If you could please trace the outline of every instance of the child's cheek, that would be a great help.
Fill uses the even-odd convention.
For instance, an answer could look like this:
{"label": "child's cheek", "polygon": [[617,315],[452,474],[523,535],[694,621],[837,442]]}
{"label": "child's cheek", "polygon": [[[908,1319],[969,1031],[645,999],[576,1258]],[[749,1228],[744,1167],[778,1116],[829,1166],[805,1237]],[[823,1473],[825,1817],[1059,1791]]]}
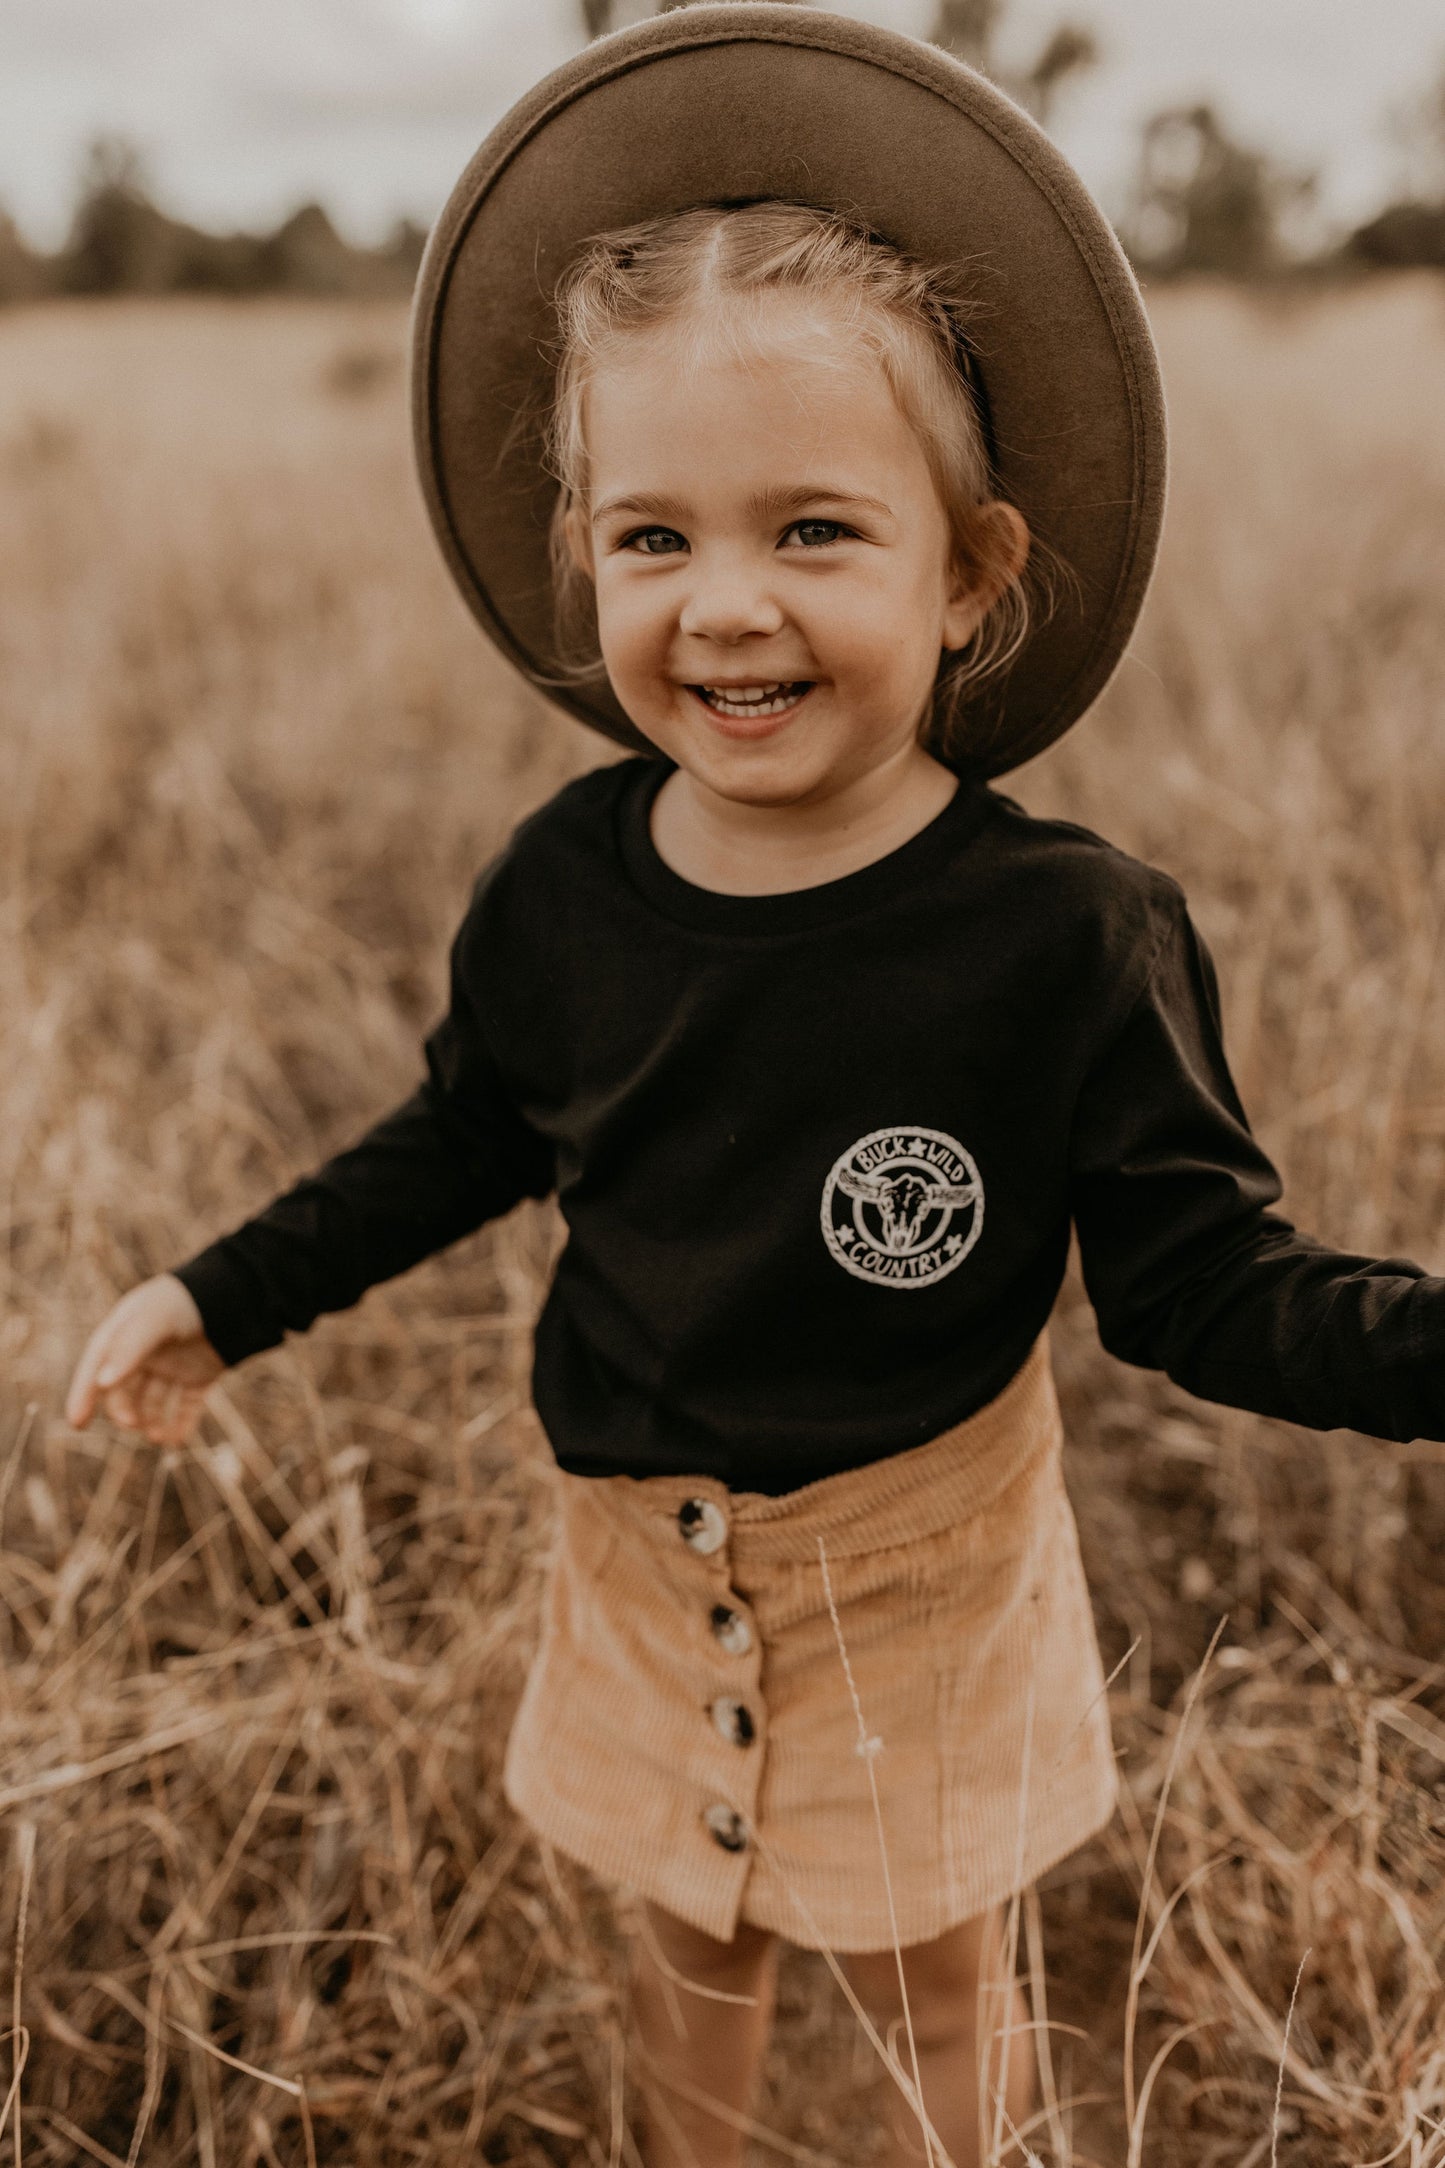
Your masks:
{"label": "child's cheek", "polygon": [[599,638],[605,659],[612,669],[626,669],[637,648],[640,616],[635,597],[629,595],[627,582],[615,575],[608,577],[605,573],[599,577],[596,592],[596,603]]}
{"label": "child's cheek", "polygon": [[641,584],[621,578],[610,580],[599,579],[597,594],[598,626],[603,659],[618,696],[626,702],[655,703],[665,688],[669,647],[668,617],[658,606],[658,598]]}
{"label": "child's cheek", "polygon": [[833,624],[830,648],[836,660],[835,677],[856,687],[860,694],[886,692],[910,666],[913,644],[900,624],[896,600],[889,598],[880,607],[880,599],[866,591],[854,597],[852,609]]}

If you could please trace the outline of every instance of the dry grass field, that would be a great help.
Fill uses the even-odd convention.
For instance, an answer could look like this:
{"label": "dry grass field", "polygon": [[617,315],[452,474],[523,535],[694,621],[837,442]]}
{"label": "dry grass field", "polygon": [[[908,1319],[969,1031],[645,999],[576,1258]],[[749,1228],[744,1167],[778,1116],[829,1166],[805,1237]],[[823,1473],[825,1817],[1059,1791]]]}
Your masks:
{"label": "dry grass field", "polygon": [[[530,1646],[548,1518],[547,1452],[527,1403],[529,1331],[554,1239],[542,1211],[487,1232],[226,1380],[195,1450],[171,1455],[61,1418],[63,1383],[87,1330],[116,1293],[233,1222],[411,1088],[469,879],[512,821],[603,750],[539,708],[495,663],[448,587],[412,494],[398,312],[331,305],[147,305],[43,308],[0,318],[1,1154],[6,1220],[0,1311],[0,1977],[0,2162],[445,2168],[483,2161],[634,2168],[619,2018],[626,1922],[605,1894],[514,1826],[498,1790],[501,1749]],[[1126,1803],[1109,1833],[1052,1875],[1019,1919],[1019,1963],[1046,1993],[1053,2081],[1033,2145],[1048,2168],[1440,2167],[1445,2147],[1445,1447],[1309,1434],[1205,1405],[1104,1357],[1073,1279],[1054,1331],[1074,1494],[1105,1648]],[[1134,654],[1095,716],[1009,788],[1099,829],[1183,879],[1220,964],[1236,1075],[1300,1222],[1334,1242],[1445,1266],[1445,287],[1423,279],[1273,301],[1196,288],[1157,300],[1177,449],[1167,553]],[[753,2159],[865,2168],[881,2080],[821,1957],[791,1955]]]}

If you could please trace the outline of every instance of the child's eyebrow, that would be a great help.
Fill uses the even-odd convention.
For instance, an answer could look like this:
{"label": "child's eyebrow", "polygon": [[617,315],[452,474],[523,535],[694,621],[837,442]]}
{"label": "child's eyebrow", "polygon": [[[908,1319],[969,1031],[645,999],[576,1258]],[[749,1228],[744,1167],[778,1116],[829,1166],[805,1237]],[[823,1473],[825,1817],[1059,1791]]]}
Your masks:
{"label": "child's eyebrow", "polygon": [[686,515],[686,508],[681,501],[664,495],[640,494],[618,496],[606,499],[594,507],[592,515],[593,525],[610,516],[624,513],[647,517],[680,518]]}
{"label": "child's eyebrow", "polygon": [[[893,509],[883,500],[826,482],[798,484],[765,489],[749,498],[747,510],[756,515],[775,515],[821,505],[872,511],[890,517]],[[688,508],[681,500],[662,494],[647,493],[610,497],[594,507],[593,524],[618,514],[678,519],[687,517]]]}
{"label": "child's eyebrow", "polygon": [[883,500],[826,482],[805,482],[795,485],[764,490],[749,501],[749,510],[763,514],[779,514],[821,504],[891,514],[892,508]]}

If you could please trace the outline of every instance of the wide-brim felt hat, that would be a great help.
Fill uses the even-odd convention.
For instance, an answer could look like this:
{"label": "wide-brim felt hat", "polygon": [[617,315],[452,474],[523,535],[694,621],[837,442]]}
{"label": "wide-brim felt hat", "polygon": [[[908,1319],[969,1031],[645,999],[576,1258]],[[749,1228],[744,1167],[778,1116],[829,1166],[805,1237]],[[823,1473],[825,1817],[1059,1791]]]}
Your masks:
{"label": "wide-brim felt hat", "polygon": [[982,685],[963,709],[961,766],[983,777],[1009,770],[1057,739],[1098,696],[1124,653],[1154,565],[1165,495],[1165,421],[1157,358],[1136,283],[1110,226],[1067,161],[1027,115],[980,74],[914,39],[806,7],[750,1],[685,7],[602,38],[533,88],[489,134],[457,183],[428,241],[413,311],[412,393],[415,443],[425,500],[449,567],[468,604],[502,652],[555,702],[612,739],[649,750],[603,680],[560,683],[547,531],[558,485],[543,469],[535,418],[550,402],[555,282],[591,236],[688,207],[781,198],[842,212],[915,258],[960,269],[970,298],[969,341],[989,425],[996,494],[1017,505],[1063,576],[1008,673]]}

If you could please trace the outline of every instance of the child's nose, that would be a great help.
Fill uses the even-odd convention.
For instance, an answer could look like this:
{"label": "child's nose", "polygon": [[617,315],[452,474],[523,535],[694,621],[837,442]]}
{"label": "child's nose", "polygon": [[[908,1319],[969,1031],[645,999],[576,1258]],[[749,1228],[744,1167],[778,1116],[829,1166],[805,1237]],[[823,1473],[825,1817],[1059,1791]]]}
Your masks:
{"label": "child's nose", "polygon": [[689,585],[678,627],[685,636],[731,645],[749,636],[772,636],[783,628],[784,614],[766,579],[746,566],[734,563],[710,568],[698,567]]}

